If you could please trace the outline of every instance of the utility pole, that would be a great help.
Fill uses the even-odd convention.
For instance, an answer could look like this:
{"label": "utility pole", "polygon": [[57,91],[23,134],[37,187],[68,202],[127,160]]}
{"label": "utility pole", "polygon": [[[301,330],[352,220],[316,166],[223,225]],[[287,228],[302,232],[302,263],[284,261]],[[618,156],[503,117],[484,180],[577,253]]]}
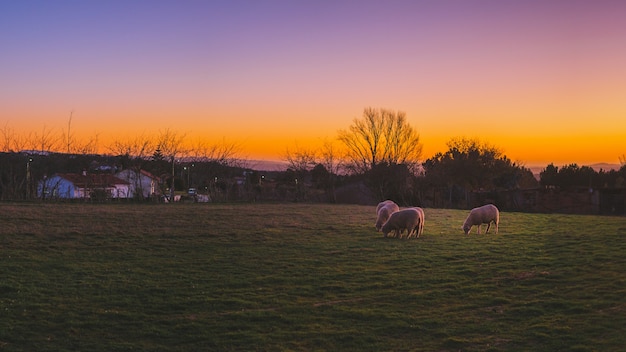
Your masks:
{"label": "utility pole", "polygon": [[33,160],[32,157],[28,156],[27,160],[26,171],[26,198],[29,199],[31,198],[31,175],[30,164]]}
{"label": "utility pole", "polygon": [[170,191],[170,202],[174,203],[174,194],[175,176],[175,157],[176,156],[172,155],[172,175]]}

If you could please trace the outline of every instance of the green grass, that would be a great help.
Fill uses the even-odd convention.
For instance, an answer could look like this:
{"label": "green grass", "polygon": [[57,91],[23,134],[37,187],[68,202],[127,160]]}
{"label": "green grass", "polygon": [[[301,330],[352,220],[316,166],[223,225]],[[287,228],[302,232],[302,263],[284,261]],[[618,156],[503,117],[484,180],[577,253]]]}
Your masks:
{"label": "green grass", "polygon": [[174,204],[170,205],[80,204],[0,204],[0,351],[187,351],[191,350],[240,351],[621,351],[626,344],[626,218],[616,217],[502,213],[500,234],[463,236],[461,227],[466,211],[427,209],[424,233],[419,239],[386,239],[374,230],[375,206],[287,204]]}

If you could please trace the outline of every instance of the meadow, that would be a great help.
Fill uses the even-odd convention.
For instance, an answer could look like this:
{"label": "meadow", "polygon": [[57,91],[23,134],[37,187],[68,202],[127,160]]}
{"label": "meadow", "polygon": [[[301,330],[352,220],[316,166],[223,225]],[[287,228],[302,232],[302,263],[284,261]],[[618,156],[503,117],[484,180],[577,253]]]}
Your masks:
{"label": "meadow", "polygon": [[7,351],[399,351],[621,351],[626,344],[626,218],[551,214],[501,213],[500,234],[464,235],[460,227],[468,211],[426,208],[425,233],[417,240],[385,238],[374,230],[375,206],[302,204],[68,204],[0,203],[0,350]]}

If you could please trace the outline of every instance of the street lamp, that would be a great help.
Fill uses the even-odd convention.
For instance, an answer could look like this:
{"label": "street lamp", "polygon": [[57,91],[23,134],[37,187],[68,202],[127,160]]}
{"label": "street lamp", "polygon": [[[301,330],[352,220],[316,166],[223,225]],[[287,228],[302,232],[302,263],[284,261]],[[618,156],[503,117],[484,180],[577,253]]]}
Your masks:
{"label": "street lamp", "polygon": [[33,160],[32,157],[29,156],[27,159],[26,172],[26,198],[29,199],[30,199],[31,195],[31,175],[30,164]]}
{"label": "street lamp", "polygon": [[192,163],[190,167],[189,166],[188,175],[188,186],[191,187],[192,187],[191,181],[190,177],[191,169],[195,167],[195,163]]}

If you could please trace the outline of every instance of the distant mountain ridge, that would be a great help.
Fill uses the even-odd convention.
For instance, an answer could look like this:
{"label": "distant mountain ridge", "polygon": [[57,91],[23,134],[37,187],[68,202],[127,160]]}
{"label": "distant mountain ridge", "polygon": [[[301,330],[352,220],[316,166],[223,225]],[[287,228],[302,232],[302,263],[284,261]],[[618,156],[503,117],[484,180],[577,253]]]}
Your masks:
{"label": "distant mountain ridge", "polygon": [[247,160],[246,162],[248,167],[254,170],[261,171],[286,171],[288,164],[282,161],[264,160]]}
{"label": "distant mountain ridge", "polygon": [[[607,163],[596,163],[588,165],[579,165],[579,167],[586,166],[590,167],[597,172],[601,170],[605,171],[618,170],[621,168],[621,164]],[[528,167],[532,172],[535,178],[539,179],[539,174],[546,168],[547,164],[543,166],[534,166]],[[560,164],[552,163],[560,169],[562,167],[569,164],[558,165]]]}
{"label": "distant mountain ridge", "polygon": [[[248,160],[247,162],[250,168],[255,170],[262,171],[285,171],[288,165],[285,161],[263,160]],[[578,165],[581,166],[589,166],[597,172],[601,170],[605,171],[618,170],[621,168],[621,164],[609,163],[595,163],[588,165]],[[548,164],[542,166],[532,166],[528,167],[533,173],[538,176],[540,172],[544,170]],[[554,163],[559,168],[569,164],[564,164],[562,165]]]}
{"label": "distant mountain ridge", "polygon": [[605,170],[603,171],[618,170],[621,168],[621,165],[619,164],[603,163],[598,163],[594,164],[588,165],[596,171]]}

